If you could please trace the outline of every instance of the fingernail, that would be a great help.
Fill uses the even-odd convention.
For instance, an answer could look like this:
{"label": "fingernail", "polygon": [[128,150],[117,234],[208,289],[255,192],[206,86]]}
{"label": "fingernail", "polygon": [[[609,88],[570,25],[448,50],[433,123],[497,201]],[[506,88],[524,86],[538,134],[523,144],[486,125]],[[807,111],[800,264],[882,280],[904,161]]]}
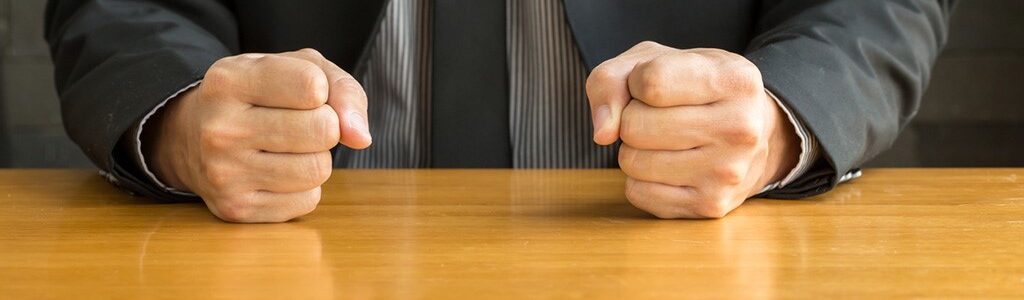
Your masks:
{"label": "fingernail", "polygon": [[348,115],[348,124],[350,128],[355,130],[366,137],[370,137],[370,134],[368,130],[368,126],[367,122],[359,113],[355,112],[349,112]]}
{"label": "fingernail", "polygon": [[608,105],[601,105],[596,111],[593,118],[594,130],[595,137],[598,131],[599,132],[610,119],[610,109]]}

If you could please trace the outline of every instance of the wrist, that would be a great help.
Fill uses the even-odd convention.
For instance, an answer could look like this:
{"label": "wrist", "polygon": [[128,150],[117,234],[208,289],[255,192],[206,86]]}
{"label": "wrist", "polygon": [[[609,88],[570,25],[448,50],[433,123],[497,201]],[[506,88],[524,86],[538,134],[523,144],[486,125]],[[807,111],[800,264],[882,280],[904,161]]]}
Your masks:
{"label": "wrist", "polygon": [[183,155],[186,154],[182,150],[183,144],[174,138],[181,127],[176,124],[184,124],[175,120],[181,116],[180,110],[184,99],[192,92],[186,91],[174,99],[170,99],[166,106],[151,116],[149,122],[143,130],[140,136],[143,156],[153,175],[161,182],[173,189],[184,192],[190,192],[185,175],[180,171],[184,169],[180,164],[184,163]]}
{"label": "wrist", "polygon": [[789,172],[797,166],[801,150],[800,145],[801,139],[797,134],[793,124],[789,120],[786,113],[777,101],[766,92],[765,96],[771,108],[771,116],[768,156],[766,165],[765,176],[769,179],[764,182],[765,185],[781,181],[787,176]]}

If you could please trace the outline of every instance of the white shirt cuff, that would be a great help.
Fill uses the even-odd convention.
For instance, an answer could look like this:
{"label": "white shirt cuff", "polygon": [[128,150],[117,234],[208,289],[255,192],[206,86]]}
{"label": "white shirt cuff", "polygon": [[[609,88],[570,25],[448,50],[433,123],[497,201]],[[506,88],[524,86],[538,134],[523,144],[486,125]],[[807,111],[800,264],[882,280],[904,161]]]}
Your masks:
{"label": "white shirt cuff", "polygon": [[796,117],[792,111],[775,95],[770,91],[765,89],[768,94],[778,105],[784,112],[791,123],[801,141],[800,145],[801,151],[798,163],[782,180],[768,184],[758,194],[779,188],[789,184],[807,172],[819,156],[819,145],[816,139]]}
{"label": "white shirt cuff", "polygon": [[133,136],[135,159],[137,164],[153,183],[168,192],[173,194],[189,196],[195,196],[195,194],[178,190],[165,184],[158,179],[148,166],[142,150],[142,144],[141,137],[147,121],[158,111],[165,106],[168,102],[184,92],[200,84],[203,80],[198,80],[173,94],[155,107],[141,119],[138,125],[133,128],[134,133]]}

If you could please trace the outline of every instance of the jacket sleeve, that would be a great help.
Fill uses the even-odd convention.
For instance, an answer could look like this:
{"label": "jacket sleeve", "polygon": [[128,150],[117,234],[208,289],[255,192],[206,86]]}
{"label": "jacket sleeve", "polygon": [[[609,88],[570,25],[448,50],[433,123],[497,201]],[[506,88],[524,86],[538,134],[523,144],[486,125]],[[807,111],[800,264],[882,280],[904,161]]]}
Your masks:
{"label": "jacket sleeve", "polygon": [[200,79],[213,62],[238,51],[238,37],[234,15],[222,1],[204,0],[140,0],[126,1],[104,0],[50,0],[46,10],[45,33],[55,68],[55,82],[60,99],[63,119],[68,135],[102,171],[110,181],[132,192],[162,200],[182,200],[182,196],[172,195],[152,184],[138,169],[130,155],[124,154],[119,145],[123,136],[140,118],[174,93]]}
{"label": "jacket sleeve", "polygon": [[760,68],[766,87],[788,105],[820,142],[821,158],[808,172],[792,183],[763,195],[778,198],[801,198],[826,192],[851,174],[858,174],[860,166],[891,146],[902,129],[917,112],[922,94],[926,89],[932,65],[946,41],[948,19],[954,4],[951,0],[779,0],[765,2],[761,8],[755,37],[744,55]]}

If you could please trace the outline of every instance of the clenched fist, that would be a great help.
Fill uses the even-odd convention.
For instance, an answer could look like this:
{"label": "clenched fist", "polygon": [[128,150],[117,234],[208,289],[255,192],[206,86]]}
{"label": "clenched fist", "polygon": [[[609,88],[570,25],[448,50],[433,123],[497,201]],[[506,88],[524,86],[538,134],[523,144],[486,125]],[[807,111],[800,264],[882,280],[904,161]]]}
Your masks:
{"label": "clenched fist", "polygon": [[651,42],[643,42],[595,68],[588,79],[586,87],[592,111],[595,129],[594,138],[596,143],[606,145],[622,139],[619,155],[619,166],[628,177],[625,194],[632,204],[661,218],[715,218],[722,217],[769,184],[781,180],[797,163],[799,152],[799,138],[784,112],[765,91],[758,68],[742,56],[719,49],[676,49]]}
{"label": "clenched fist", "polygon": [[311,212],[320,201],[320,185],[328,179],[332,170],[331,148],[340,143],[356,149],[367,148],[371,142],[366,115],[367,99],[361,85],[347,73],[314,50],[304,49],[299,51],[276,54],[246,54],[220,59],[207,72],[202,84],[171,100],[142,132],[145,157],[158,179],[178,190],[193,192],[201,196],[212,213],[224,220],[235,222],[276,222],[285,221]]}

